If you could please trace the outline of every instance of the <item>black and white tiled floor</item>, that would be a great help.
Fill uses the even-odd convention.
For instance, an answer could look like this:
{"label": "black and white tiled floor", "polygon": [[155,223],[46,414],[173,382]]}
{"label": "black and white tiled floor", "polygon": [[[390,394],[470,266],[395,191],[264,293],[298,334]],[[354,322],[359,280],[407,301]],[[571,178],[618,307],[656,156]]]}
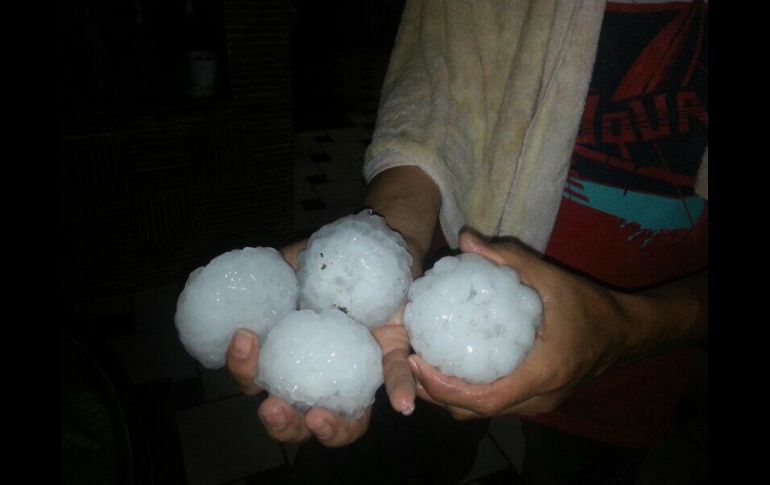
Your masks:
{"label": "black and white tiled floor", "polygon": [[[107,335],[107,346],[120,362],[133,387],[154,462],[156,482],[196,485],[245,485],[255,483],[282,483],[285,471],[296,453],[296,447],[275,443],[264,434],[256,413],[261,398],[242,396],[225,371],[204,369],[187,354],[178,339],[173,324],[175,304],[181,285],[137,294],[129,304],[133,321],[119,324],[132,331]],[[370,141],[375,112],[349,113],[350,127],[295,133],[295,158],[294,227],[297,237],[305,237],[324,224],[362,207],[365,186],[361,171],[363,154]],[[664,443],[651,453],[639,485],[676,483],[695,484],[704,482],[708,475],[707,404],[707,364],[704,360],[679,424]],[[489,432],[479,447],[474,467],[465,479],[467,484],[518,483],[516,469],[521,469],[524,445],[519,422],[509,416],[493,419]]]}
{"label": "black and white tiled floor", "polygon": [[[365,150],[370,142],[371,130],[359,125],[348,127],[321,131],[304,132],[295,134],[295,153],[294,157],[295,179],[294,205],[295,209],[294,229],[297,234],[308,234],[323,225],[340,217],[351,213],[362,207],[364,198],[365,184],[362,172],[362,162]],[[374,114],[368,116],[361,114],[355,118],[361,120],[372,119],[371,122],[362,122],[372,126]]]}

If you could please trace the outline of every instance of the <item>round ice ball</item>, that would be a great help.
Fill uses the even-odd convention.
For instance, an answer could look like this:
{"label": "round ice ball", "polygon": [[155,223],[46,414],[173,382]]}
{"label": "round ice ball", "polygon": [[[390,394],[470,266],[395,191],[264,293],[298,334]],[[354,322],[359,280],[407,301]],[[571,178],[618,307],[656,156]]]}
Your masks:
{"label": "round ice ball", "polygon": [[521,362],[533,346],[537,330],[542,320],[542,302],[538,292],[521,283],[518,273],[510,267],[500,266],[474,253],[466,253],[455,257],[449,256],[441,259],[410,287],[404,318],[405,325],[415,352],[445,375],[457,377],[471,383],[488,383],[512,372]]}
{"label": "round ice ball", "polygon": [[191,273],[178,300],[175,321],[179,336],[186,350],[205,367],[215,369],[225,366],[226,351],[232,336],[238,328],[247,328],[257,333],[261,341],[269,329],[288,313],[297,307],[298,284],[295,272],[276,249],[264,247],[248,248],[223,253],[213,259],[207,266],[199,268]]}
{"label": "round ice ball", "polygon": [[353,320],[337,309],[329,309],[320,313],[310,310],[302,310],[291,312],[270,331],[260,350],[257,383],[271,394],[284,400],[303,413],[311,407],[323,407],[341,416],[359,417],[365,408],[373,403],[375,392],[383,382],[382,356],[380,347],[367,328]]}
{"label": "round ice ball", "polygon": [[412,257],[402,236],[388,227],[383,218],[366,210],[355,215],[347,216],[322,227],[311,236],[305,249],[300,254],[298,260],[298,275],[300,291],[299,302],[300,308],[320,311],[330,308],[338,308],[355,320],[371,328],[388,322],[404,301],[407,290],[412,281],[411,269]]}

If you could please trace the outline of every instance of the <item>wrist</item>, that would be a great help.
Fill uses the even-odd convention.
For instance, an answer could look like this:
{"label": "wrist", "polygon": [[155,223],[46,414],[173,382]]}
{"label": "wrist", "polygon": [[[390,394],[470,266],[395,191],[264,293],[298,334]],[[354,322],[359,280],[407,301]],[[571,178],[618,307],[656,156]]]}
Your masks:
{"label": "wrist", "polygon": [[391,213],[388,211],[380,212],[375,209],[372,209],[374,213],[383,217],[389,227],[400,234],[404,240],[408,251],[412,259],[411,270],[413,278],[419,277],[422,273],[422,263],[426,254],[428,249],[427,245],[423,241],[419,234],[415,234],[410,230],[414,225],[409,220],[405,220],[398,214]]}
{"label": "wrist", "polygon": [[399,166],[382,172],[373,179],[369,186],[365,202],[373,211],[384,217],[388,225],[394,230],[400,233],[407,243],[408,249],[413,258],[412,271],[414,278],[422,274],[422,262],[431,244],[441,202],[441,195],[432,179],[419,168],[412,166]]}
{"label": "wrist", "polygon": [[412,259],[411,269],[413,278],[415,279],[422,275],[423,271],[423,263],[427,250],[417,239],[408,235],[403,235]]}
{"label": "wrist", "polygon": [[706,276],[696,276],[640,292],[629,293],[613,292],[623,319],[624,336],[624,360],[633,359],[671,349],[695,344],[707,335],[707,313],[705,281]]}
{"label": "wrist", "polygon": [[661,319],[656,315],[658,311],[653,298],[646,295],[626,293],[613,291],[613,295],[619,309],[619,316],[618,325],[622,330],[622,350],[619,361],[623,362],[637,359],[652,352],[660,344],[659,327],[657,322]]}

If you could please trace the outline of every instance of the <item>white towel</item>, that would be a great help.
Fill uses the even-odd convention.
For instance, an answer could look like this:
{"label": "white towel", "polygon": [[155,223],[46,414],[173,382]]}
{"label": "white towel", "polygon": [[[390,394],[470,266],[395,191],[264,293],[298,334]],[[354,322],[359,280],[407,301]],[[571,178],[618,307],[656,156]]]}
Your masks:
{"label": "white towel", "polygon": [[544,251],[556,217],[591,76],[605,5],[605,0],[537,0],[471,1],[411,0],[407,1],[382,92],[376,128],[365,158],[364,175],[368,181],[385,169],[401,165],[418,165],[437,183],[442,195],[441,222],[448,244],[457,248],[459,232],[465,225],[487,236],[515,236],[537,250]]}

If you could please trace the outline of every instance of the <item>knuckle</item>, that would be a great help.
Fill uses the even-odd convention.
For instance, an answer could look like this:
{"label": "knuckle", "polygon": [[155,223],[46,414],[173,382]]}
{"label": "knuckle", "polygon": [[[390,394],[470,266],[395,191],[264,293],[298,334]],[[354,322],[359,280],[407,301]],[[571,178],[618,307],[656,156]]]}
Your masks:
{"label": "knuckle", "polygon": [[481,401],[480,400],[477,412],[485,417],[490,417],[498,415],[504,408],[503,404],[496,399],[487,400]]}
{"label": "knuckle", "polygon": [[481,414],[485,417],[492,417],[496,416],[502,411],[502,407],[498,406],[494,405],[496,406],[489,406],[482,410]]}

